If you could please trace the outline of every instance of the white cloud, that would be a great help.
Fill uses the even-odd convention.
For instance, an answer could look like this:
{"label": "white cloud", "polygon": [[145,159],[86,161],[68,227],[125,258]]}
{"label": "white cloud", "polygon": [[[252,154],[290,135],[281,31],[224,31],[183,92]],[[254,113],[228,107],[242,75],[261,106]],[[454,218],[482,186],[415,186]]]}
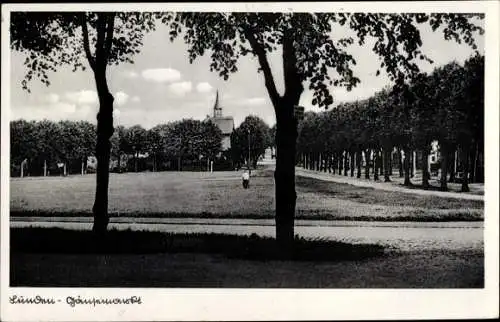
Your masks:
{"label": "white cloud", "polygon": [[171,92],[179,96],[184,96],[186,93],[191,91],[192,89],[192,83],[188,81],[184,81],[186,82],[180,82],[171,84],[169,87],[170,92]]}
{"label": "white cloud", "polygon": [[91,90],[82,90],[78,91],[68,92],[65,94],[65,98],[69,101],[76,104],[92,104],[97,103],[98,99],[97,93],[95,91]]}
{"label": "white cloud", "polygon": [[202,83],[198,83],[196,87],[196,90],[201,93],[205,93],[209,92],[214,88],[207,82],[200,82]]}
{"label": "white cloud", "polygon": [[115,94],[115,101],[116,105],[120,106],[125,104],[128,101],[129,95],[122,91],[120,91]]}
{"label": "white cloud", "polygon": [[59,102],[59,95],[54,93],[50,93],[50,94],[45,95],[42,100],[45,102],[52,104]]}
{"label": "white cloud", "polygon": [[254,98],[248,98],[239,100],[235,103],[238,105],[245,106],[252,106],[263,105],[266,103],[266,99],[262,97],[256,97]]}
{"label": "white cloud", "polygon": [[119,109],[115,108],[113,110],[113,118],[115,118],[115,119],[119,117],[121,113],[121,111]]}
{"label": "white cloud", "polygon": [[140,75],[137,72],[130,70],[126,71],[122,74],[127,78],[136,78]]}
{"label": "white cloud", "polygon": [[144,79],[156,82],[171,82],[179,80],[181,77],[181,73],[177,70],[169,68],[159,68],[155,69],[147,69],[142,71],[142,76]]}
{"label": "white cloud", "polygon": [[25,105],[12,107],[12,119],[39,120],[46,119],[54,121],[65,120],[87,120],[92,122],[95,121],[95,109],[87,105],[80,105],[63,102],[57,102],[57,103],[42,105]]}
{"label": "white cloud", "polygon": [[133,96],[131,99],[132,102],[137,103],[141,101],[139,96]]}

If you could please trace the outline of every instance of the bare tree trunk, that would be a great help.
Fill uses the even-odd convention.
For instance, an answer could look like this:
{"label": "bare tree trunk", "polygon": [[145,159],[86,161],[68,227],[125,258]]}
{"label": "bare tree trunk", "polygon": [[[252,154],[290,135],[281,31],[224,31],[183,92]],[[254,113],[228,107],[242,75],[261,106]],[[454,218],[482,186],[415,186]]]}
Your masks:
{"label": "bare tree trunk", "polygon": [[93,231],[102,236],[106,231],[109,220],[108,211],[108,199],[109,171],[110,151],[111,147],[110,140],[114,130],[113,125],[113,103],[114,99],[108,88],[105,74],[106,72],[105,67],[95,72],[96,85],[99,99],[99,111],[97,115],[97,132],[96,155],[97,160],[96,181],[96,190],[94,206],[93,205],[94,222]]}
{"label": "bare tree trunk", "polygon": [[374,150],[373,160],[374,176],[374,181],[378,181],[379,179],[379,152],[377,148],[376,150]]}
{"label": "bare tree trunk", "polygon": [[370,179],[370,151],[368,148],[365,152],[365,179]]}
{"label": "bare tree trunk", "polygon": [[350,176],[353,177],[354,177],[355,161],[354,155],[354,151],[352,150],[351,149],[350,156]]}
{"label": "bare tree trunk", "polygon": [[357,175],[357,178],[361,178],[361,171],[362,155],[361,156],[362,152],[359,148],[359,150],[357,150],[356,155]]}
{"label": "bare tree trunk", "polygon": [[441,148],[441,171],[440,186],[440,190],[442,191],[446,191],[448,190],[447,183],[447,179],[448,159],[448,149],[446,145],[447,144],[440,144]]}
{"label": "bare tree trunk", "polygon": [[384,162],[384,182],[388,182],[392,181],[390,179],[390,153],[391,155],[390,149],[387,145],[383,150],[384,156],[383,160]]}
{"label": "bare tree trunk", "polygon": [[462,179],[461,192],[469,192],[470,190],[468,184],[468,178],[469,158],[469,151],[468,146],[469,145],[465,144],[461,147],[462,153],[462,159],[463,169],[462,173],[463,175]]}
{"label": "bare tree trunk", "polygon": [[293,117],[293,110],[288,106],[282,106],[277,115],[277,127],[276,131],[277,153],[276,169],[274,174],[276,186],[275,192],[276,196],[276,238],[281,249],[285,252],[284,256],[288,257],[291,253],[293,249],[294,231],[294,223],[296,199],[295,182],[295,154],[297,131],[297,126],[296,121]]}
{"label": "bare tree trunk", "polygon": [[403,162],[402,155],[401,151],[402,152],[400,148],[398,148],[398,154],[399,170],[399,177],[404,177]]}
{"label": "bare tree trunk", "polygon": [[429,145],[425,145],[423,149],[422,150],[422,186],[424,189],[428,189],[430,185],[429,184],[430,175],[429,170]]}
{"label": "bare tree trunk", "polygon": [[348,151],[346,150],[344,154],[344,176],[347,176],[348,174],[348,169],[349,165],[348,160]]}
{"label": "bare tree trunk", "polygon": [[452,183],[456,181],[456,170],[457,154],[458,152],[456,148],[455,148],[451,151],[450,152],[451,158],[449,162],[449,178],[448,182]]}
{"label": "bare tree trunk", "polygon": [[407,186],[413,185],[412,184],[410,180],[410,167],[411,149],[408,147],[407,146],[404,150],[404,185]]}

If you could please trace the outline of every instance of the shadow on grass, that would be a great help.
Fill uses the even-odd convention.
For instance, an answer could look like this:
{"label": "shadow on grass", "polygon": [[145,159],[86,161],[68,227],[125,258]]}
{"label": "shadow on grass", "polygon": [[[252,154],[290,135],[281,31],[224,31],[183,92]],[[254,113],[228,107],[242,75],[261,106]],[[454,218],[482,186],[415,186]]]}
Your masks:
{"label": "shadow on grass", "polygon": [[[79,231],[56,228],[10,228],[11,253],[75,254],[140,254],[163,253],[193,253],[216,254],[224,255],[232,259],[259,260],[278,260],[283,259],[274,238],[262,237],[253,234],[249,236],[242,236],[223,234],[184,234],[123,230],[110,230],[103,241],[97,241],[92,231]],[[358,260],[366,259],[384,255],[384,247],[376,244],[354,244],[318,239],[307,239],[296,237],[292,259],[298,261],[325,261]]]}

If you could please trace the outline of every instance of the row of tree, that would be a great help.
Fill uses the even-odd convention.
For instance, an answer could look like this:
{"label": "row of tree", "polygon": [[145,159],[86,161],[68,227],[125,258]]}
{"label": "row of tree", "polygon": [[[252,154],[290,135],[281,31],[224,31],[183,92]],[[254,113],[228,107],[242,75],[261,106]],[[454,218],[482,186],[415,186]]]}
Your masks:
{"label": "row of tree", "polygon": [[[156,171],[168,161],[176,160],[179,171],[184,160],[195,161],[199,164],[203,161],[213,160],[220,155],[222,134],[219,128],[210,121],[200,121],[189,119],[184,120],[158,125],[148,131],[139,125],[128,127],[118,126],[111,137],[111,158],[117,161],[116,167],[117,171],[133,171],[144,170],[144,165],[140,168],[139,158],[146,156],[151,162],[151,170]],[[68,121],[53,122],[48,120],[34,121],[17,120],[10,123],[11,131],[11,171],[13,175],[20,175],[22,163],[30,175],[46,175],[50,172],[54,173],[57,164],[64,165],[68,173],[86,173],[88,156],[95,156],[96,126],[88,122],[80,121],[76,122]],[[128,164],[121,163],[129,159],[134,161]]]}
{"label": "row of tree", "polygon": [[[311,13],[289,12],[41,12],[13,12],[10,16],[10,40],[12,49],[26,54],[26,74],[21,84],[28,91],[31,79],[37,78],[49,86],[49,74],[64,66],[77,70],[89,67],[94,78],[99,101],[96,150],[97,166],[95,201],[92,210],[94,214],[93,228],[97,238],[103,240],[109,223],[108,206],[109,164],[111,147],[110,140],[113,134],[113,108],[114,98],[110,91],[106,72],[108,66],[133,62],[134,55],[140,53],[145,33],[153,32],[158,22],[170,28],[166,41],[180,39],[186,43],[189,62],[194,62],[197,58],[206,54],[210,55],[209,68],[227,80],[232,73],[238,71],[239,59],[249,54],[255,57],[276,115],[276,146],[277,150],[275,175],[276,215],[276,239],[284,257],[291,257],[294,243],[294,220],[296,199],[295,180],[297,122],[294,112],[306,87],[314,92],[312,104],[327,108],[333,104],[332,90],[339,85],[349,90],[359,83],[353,68],[356,63],[350,47],[355,42],[362,46],[370,44],[370,48],[380,60],[380,66],[393,82],[412,79],[419,71],[418,58],[431,61],[423,52],[419,25],[429,25],[433,31],[441,30],[445,39],[464,43],[477,51],[476,36],[485,33],[481,25],[484,14],[427,13],[357,13],[339,12]],[[273,52],[279,52],[283,65],[282,92],[278,88],[268,56]],[[335,40],[331,36],[332,31],[348,27],[354,36]]]}
{"label": "row of tree", "polygon": [[[352,177],[357,166],[357,176],[361,177],[361,165],[365,164],[365,177],[370,179],[369,166],[373,167],[374,179],[378,180],[379,173],[383,169],[384,180],[389,182],[392,171],[392,157],[404,155],[402,162],[406,185],[410,185],[412,157],[416,150],[421,162],[423,187],[429,188],[429,155],[433,141],[437,141],[439,146],[441,173],[441,190],[447,190],[447,173],[454,163],[458,163],[462,177],[462,191],[468,191],[468,177],[477,182],[482,180],[482,171],[477,171],[484,149],[484,56],[477,55],[466,60],[463,66],[454,62],[438,68],[429,74],[421,73],[409,84],[397,84],[393,87],[384,89],[368,99],[341,104],[330,111],[319,113],[306,113],[304,120],[300,123],[297,147],[299,159],[304,166],[340,171],[350,169]],[[394,149],[400,152],[394,154]]]}
{"label": "row of tree", "polygon": [[[121,172],[149,170],[153,171],[172,170],[183,170],[184,166],[196,169],[210,169],[210,161],[222,162],[222,159],[227,158],[228,163],[240,167],[248,163],[255,168],[259,157],[263,155],[266,148],[274,145],[273,131],[260,117],[250,115],[231,133],[231,149],[222,155],[222,133],[218,127],[209,120],[201,121],[189,119],[158,125],[148,130],[139,125],[129,127],[117,126],[111,138],[111,158],[110,169]],[[11,122],[11,173],[15,176],[21,175],[21,165],[25,159],[24,165],[29,175],[47,175],[47,172],[60,173],[55,170],[57,164],[63,164],[68,173],[84,173],[87,169],[88,156],[95,156],[96,129],[94,124],[82,121],[76,122],[66,121],[54,122],[46,120],[40,121],[15,120]]]}

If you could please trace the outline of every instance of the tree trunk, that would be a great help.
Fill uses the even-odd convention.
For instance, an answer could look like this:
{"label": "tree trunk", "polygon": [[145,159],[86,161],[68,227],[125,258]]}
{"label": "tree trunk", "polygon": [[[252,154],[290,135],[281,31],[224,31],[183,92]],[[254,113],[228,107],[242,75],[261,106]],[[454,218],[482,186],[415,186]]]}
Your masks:
{"label": "tree trunk", "polygon": [[134,168],[135,172],[138,172],[138,152],[136,151],[134,155]]}
{"label": "tree trunk", "polygon": [[362,154],[361,156],[362,151],[360,150],[359,149],[356,153],[356,157],[357,173],[357,178],[361,178],[361,168]]}
{"label": "tree trunk", "polygon": [[391,152],[390,148],[386,146],[383,150],[384,156],[383,160],[384,162],[384,182],[390,182],[390,158],[391,160],[390,156]]}
{"label": "tree trunk", "polygon": [[393,174],[393,151],[392,146],[390,151],[388,151],[389,159],[388,157],[389,167],[389,173],[391,177]]}
{"label": "tree trunk", "polygon": [[114,99],[107,86],[106,73],[105,65],[99,69],[95,71],[95,78],[99,101],[99,111],[97,115],[97,129],[96,154],[97,161],[96,180],[96,186],[95,201],[93,207],[94,222],[93,231],[99,235],[103,235],[106,231],[109,220],[108,213],[108,199],[109,171],[110,151],[111,147],[110,140],[114,130],[113,125],[113,103]]}
{"label": "tree trunk", "polygon": [[44,161],[44,177],[48,176],[47,175],[47,164],[45,159]]}
{"label": "tree trunk", "polygon": [[276,214],[276,236],[279,247],[285,257],[289,257],[293,249],[294,233],[294,221],[296,201],[295,180],[295,155],[297,131],[297,126],[296,121],[293,117],[293,109],[288,106],[281,106],[277,113],[277,125],[276,132],[277,152],[276,167],[274,175],[275,176]]}
{"label": "tree trunk", "polygon": [[368,148],[365,152],[365,179],[370,179],[370,151]]}
{"label": "tree trunk", "polygon": [[379,158],[379,153],[378,149],[376,150],[374,150],[373,160],[373,164],[374,172],[373,170],[374,176],[374,181],[378,181],[379,179],[379,163],[380,165]]}
{"label": "tree trunk", "polygon": [[350,176],[353,177],[354,177],[355,161],[354,155],[354,151],[351,151],[350,154]]}
{"label": "tree trunk", "polygon": [[440,186],[440,190],[442,191],[446,191],[448,190],[447,183],[447,178],[448,160],[449,156],[448,155],[448,150],[445,144],[441,144],[441,171]]}
{"label": "tree trunk", "polygon": [[348,151],[346,150],[344,154],[344,176],[347,176],[348,174],[348,169],[349,165],[348,160]]}
{"label": "tree trunk", "polygon": [[451,158],[449,162],[450,163],[449,168],[449,178],[448,182],[452,183],[456,181],[456,171],[457,153],[458,151],[455,149],[452,150],[454,151],[450,151]]}
{"label": "tree trunk", "polygon": [[429,182],[430,177],[429,168],[429,145],[426,145],[422,150],[422,186],[424,189],[428,189],[430,187]]}
{"label": "tree trunk", "polygon": [[403,164],[402,153],[400,152],[402,152],[400,148],[399,147],[397,151],[398,153],[399,170],[399,177],[404,177]]}
{"label": "tree trunk", "polygon": [[411,186],[412,184],[410,180],[410,170],[411,166],[410,162],[411,156],[411,152],[410,148],[405,148],[404,151],[404,186]]}
{"label": "tree trunk", "polygon": [[461,192],[469,192],[470,190],[468,184],[468,178],[469,158],[469,149],[467,144],[462,145],[462,157],[462,165],[463,163],[462,170],[463,168],[462,175],[462,179]]}

